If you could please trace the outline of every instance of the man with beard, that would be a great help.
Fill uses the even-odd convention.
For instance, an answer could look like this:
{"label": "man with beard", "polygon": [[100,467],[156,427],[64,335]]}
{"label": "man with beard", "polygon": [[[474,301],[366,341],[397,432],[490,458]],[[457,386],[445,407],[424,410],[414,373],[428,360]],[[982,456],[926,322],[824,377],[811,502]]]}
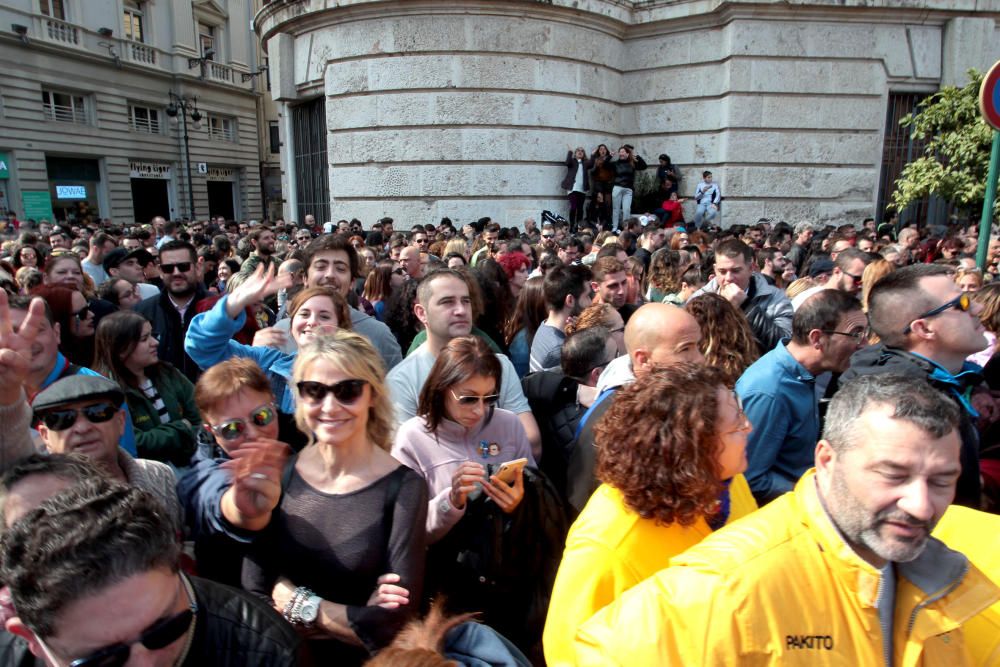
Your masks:
{"label": "man with beard", "polygon": [[276,238],[274,232],[270,229],[266,227],[256,227],[247,237],[253,250],[252,255],[257,257],[259,262],[268,267],[275,249],[275,244]]}
{"label": "man with beard", "polygon": [[160,360],[168,362],[183,372],[192,382],[196,382],[201,372],[196,362],[184,352],[184,340],[191,321],[197,313],[194,304],[206,296],[206,292],[199,279],[196,268],[197,256],[195,248],[189,243],[182,241],[170,241],[159,248],[160,270],[165,289],[160,294],[141,301],[134,310],[151,322],[153,335],[159,340],[158,353]]}
{"label": "man with beard", "polygon": [[624,263],[616,257],[610,256],[602,256],[593,264],[592,269],[593,274],[591,288],[595,294],[594,303],[607,303],[617,310],[626,324],[638,307],[627,303],[627,276]]}
{"label": "man with beard", "polygon": [[845,386],[831,401],[822,438],[815,449],[815,467],[788,493],[761,510],[719,530],[671,562],[671,566],[633,588],[588,621],[577,634],[577,664],[874,664],[971,665],[962,625],[1000,599],[1000,589],[962,555],[930,535],[953,499],[960,471],[957,406],[925,382],[890,374],[862,377]]}
{"label": "man with beard", "polygon": [[[414,313],[427,330],[427,340],[387,373],[386,379],[396,411],[397,420],[400,424],[416,415],[419,395],[439,353],[453,338],[470,335],[475,315],[467,275],[457,270],[442,268],[431,272],[419,283]],[[523,425],[535,456],[541,453],[540,433],[511,361],[505,355],[497,354],[502,370],[499,396],[496,406],[515,413]]]}
{"label": "man with beard", "polygon": [[592,294],[589,282],[592,273],[586,266],[558,266],[549,271],[544,278],[543,290],[548,316],[537,330],[531,344],[529,370],[534,372],[559,368],[561,347],[566,337],[565,327],[569,318],[578,316],[591,302]]}

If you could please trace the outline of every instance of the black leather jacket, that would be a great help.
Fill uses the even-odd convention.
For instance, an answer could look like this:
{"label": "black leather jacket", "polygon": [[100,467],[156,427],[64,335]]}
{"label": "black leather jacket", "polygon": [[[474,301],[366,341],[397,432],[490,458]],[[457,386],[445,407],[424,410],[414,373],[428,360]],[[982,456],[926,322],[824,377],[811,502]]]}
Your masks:
{"label": "black leather jacket", "polygon": [[208,580],[190,577],[198,607],[193,641],[184,662],[184,667],[204,667],[208,665],[215,667],[243,667],[251,665],[258,667],[291,667],[310,664],[302,653],[302,642],[297,632],[273,609],[263,601],[243,591]]}

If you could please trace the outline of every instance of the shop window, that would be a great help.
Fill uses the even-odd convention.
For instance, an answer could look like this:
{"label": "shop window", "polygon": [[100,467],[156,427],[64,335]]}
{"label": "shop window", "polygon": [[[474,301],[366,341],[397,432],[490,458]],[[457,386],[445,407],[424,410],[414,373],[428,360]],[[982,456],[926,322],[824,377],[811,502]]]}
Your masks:
{"label": "shop window", "polygon": [[44,114],[47,120],[80,124],[89,124],[85,96],[76,94],[47,90],[42,90],[42,98]]}
{"label": "shop window", "polygon": [[45,15],[59,20],[66,21],[66,12],[64,0],[39,0],[40,12]]}
{"label": "shop window", "polygon": [[141,43],[145,43],[144,34],[144,15],[142,3],[132,0],[125,0],[124,6],[123,23],[123,37],[128,40]]}
{"label": "shop window", "polygon": [[133,131],[150,134],[161,134],[161,122],[159,110],[135,105],[130,105],[129,109],[130,115],[130,125]]}
{"label": "shop window", "polygon": [[207,116],[207,125],[210,140],[218,141],[236,142],[236,119],[234,118],[212,115]]}

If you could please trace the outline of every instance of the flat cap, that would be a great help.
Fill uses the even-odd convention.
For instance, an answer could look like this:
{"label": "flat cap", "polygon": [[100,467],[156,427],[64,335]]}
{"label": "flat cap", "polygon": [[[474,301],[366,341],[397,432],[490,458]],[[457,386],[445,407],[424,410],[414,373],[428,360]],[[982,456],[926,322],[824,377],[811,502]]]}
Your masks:
{"label": "flat cap", "polygon": [[108,398],[116,405],[120,405],[124,400],[124,394],[118,384],[102,376],[77,374],[58,380],[37,394],[32,403],[32,408],[36,413],[71,403],[99,398]]}

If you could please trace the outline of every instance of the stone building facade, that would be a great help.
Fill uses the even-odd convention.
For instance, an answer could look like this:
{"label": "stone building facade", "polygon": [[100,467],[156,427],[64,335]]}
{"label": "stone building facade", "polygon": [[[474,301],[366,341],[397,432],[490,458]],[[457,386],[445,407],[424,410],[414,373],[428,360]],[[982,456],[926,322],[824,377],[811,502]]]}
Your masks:
{"label": "stone building facade", "polygon": [[544,1],[320,0],[272,0],[254,18],[271,64],[272,95],[280,106],[286,215],[296,220],[311,211],[320,219],[394,217],[407,225],[448,216],[461,222],[487,215],[510,226],[545,209],[566,213],[565,193],[559,188],[568,147],[631,144],[652,164],[664,152],[685,170],[681,193],[692,194],[703,169],[712,170],[724,193],[723,224],[752,221],[762,217],[860,220],[874,212],[879,200],[887,125],[899,96],[932,93],[945,84],[963,84],[968,67],[984,69],[1000,57],[1000,0],[799,0],[792,2],[721,0],[548,0]]}
{"label": "stone building facade", "polygon": [[[0,3],[0,157],[9,163],[7,178],[0,177],[0,209],[12,210],[22,219],[54,216],[57,220],[85,214],[121,223],[146,222],[154,215],[176,218],[223,215],[230,219],[261,217],[262,207],[256,95],[251,74],[257,71],[256,38],[249,28],[253,12],[251,3],[238,0],[5,0]],[[189,102],[187,124],[190,153],[186,152],[180,115],[168,116],[172,93]],[[196,107],[200,120],[190,117]]]}

